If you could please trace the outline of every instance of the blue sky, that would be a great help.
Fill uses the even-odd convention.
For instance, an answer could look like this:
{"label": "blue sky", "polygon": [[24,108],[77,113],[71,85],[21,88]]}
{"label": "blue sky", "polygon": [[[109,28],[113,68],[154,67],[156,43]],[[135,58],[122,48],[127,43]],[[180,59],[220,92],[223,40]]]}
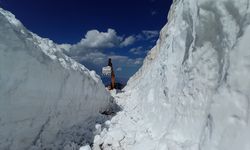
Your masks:
{"label": "blue sky", "polygon": [[143,59],[149,50],[154,46],[156,41],[158,38],[160,29],[167,23],[167,16],[172,0],[0,0],[0,6],[7,10],[11,11],[28,29],[42,37],[48,38],[59,44],[69,44],[65,46],[65,52],[70,56],[91,69],[93,69],[100,74],[101,67],[107,64],[107,58],[112,57],[117,77],[128,79],[132,75],[136,72],[141,65]]}

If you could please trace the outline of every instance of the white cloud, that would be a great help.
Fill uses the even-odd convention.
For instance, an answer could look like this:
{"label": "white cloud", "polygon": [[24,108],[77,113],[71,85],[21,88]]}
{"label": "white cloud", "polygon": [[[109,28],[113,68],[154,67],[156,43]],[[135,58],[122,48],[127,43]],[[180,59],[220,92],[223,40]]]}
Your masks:
{"label": "white cloud", "polygon": [[87,32],[85,36],[79,43],[72,45],[69,51],[67,51],[70,55],[75,56],[83,56],[89,53],[96,52],[102,52],[106,49],[113,48],[126,47],[134,43],[136,39],[134,36],[122,37],[124,36],[119,36],[115,30],[113,29],[108,29],[107,32],[101,32],[97,30],[91,30]]}
{"label": "white cloud", "polygon": [[58,47],[66,51],[66,52],[70,52],[69,51],[72,46],[73,45],[67,44],[62,44],[58,45]]}
{"label": "white cloud", "polygon": [[143,61],[143,58],[137,58],[133,59],[126,56],[114,55],[109,57],[110,58],[111,58],[113,62],[114,62],[120,66],[125,66],[129,67],[128,66],[132,67],[134,66],[141,65]]}
{"label": "white cloud", "polygon": [[74,57],[73,58],[88,68],[91,69],[95,70],[96,72],[101,74],[101,68],[108,65],[108,59],[111,58],[112,60],[113,65],[116,71],[116,76],[119,77],[128,77],[134,74],[134,70],[135,71],[142,65],[143,59],[144,58],[137,58],[133,59],[128,57],[129,56],[124,56],[113,54],[106,54],[97,51],[97,52],[86,53],[85,55],[78,55]]}
{"label": "white cloud", "polygon": [[88,53],[83,56],[77,56],[77,58],[74,58],[80,62],[84,62],[97,65],[105,64],[107,60],[108,59],[106,55],[100,52],[90,52],[92,53]]}
{"label": "white cloud", "polygon": [[117,55],[113,55],[109,57],[113,60],[118,60],[122,62],[127,61],[128,57],[126,56]]}
{"label": "white cloud", "polygon": [[143,30],[142,32],[135,36],[137,41],[145,40],[143,41],[153,40],[151,39],[156,40],[159,36],[159,31],[155,30]]}
{"label": "white cloud", "polygon": [[84,38],[76,45],[81,46],[85,48],[99,49],[106,48],[111,48],[116,46],[120,44],[123,40],[123,38],[117,35],[116,31],[113,29],[108,29],[107,32],[101,32],[97,30],[92,30],[88,31]]}
{"label": "white cloud", "polygon": [[109,57],[110,58],[111,58],[114,66],[118,66],[121,67],[115,70],[119,72],[120,76],[121,75],[129,74],[134,70],[139,67],[142,63],[143,58],[137,58],[133,59],[126,56],[117,55],[115,51],[111,52],[105,52],[106,49],[115,48],[123,48],[128,46],[134,43],[137,39],[135,36],[127,36],[129,37],[119,36],[117,33],[114,29],[108,29],[107,32],[101,32],[97,30],[91,30],[87,32],[85,36],[79,43],[73,45],[63,44],[65,45],[60,45],[58,46],[65,50],[65,53],[84,65],[89,68],[92,69],[96,70],[97,72],[100,71],[102,67],[107,65]]}
{"label": "white cloud", "polygon": [[124,47],[128,46],[132,44],[136,41],[136,38],[134,36],[130,36],[126,38],[125,39],[121,44],[122,47]]}
{"label": "white cloud", "polygon": [[136,35],[136,38],[139,42],[141,40],[145,40],[144,35],[140,33],[141,34]]}
{"label": "white cloud", "polygon": [[141,65],[143,62],[143,58],[136,58],[134,62],[135,65]]}
{"label": "white cloud", "polygon": [[142,62],[143,58],[138,58],[132,59],[127,56],[117,55],[108,55],[101,52],[92,52],[84,55],[73,56],[72,58],[84,64],[92,64],[98,66],[103,66],[107,65],[108,59],[111,58],[113,63],[120,66],[132,67],[140,65]]}
{"label": "white cloud", "polygon": [[143,30],[142,32],[144,36],[148,39],[157,38],[159,35],[159,31],[153,30]]}
{"label": "white cloud", "polygon": [[130,51],[128,51],[136,55],[139,55],[144,53],[143,48],[144,47],[140,46],[135,48],[130,49]]}

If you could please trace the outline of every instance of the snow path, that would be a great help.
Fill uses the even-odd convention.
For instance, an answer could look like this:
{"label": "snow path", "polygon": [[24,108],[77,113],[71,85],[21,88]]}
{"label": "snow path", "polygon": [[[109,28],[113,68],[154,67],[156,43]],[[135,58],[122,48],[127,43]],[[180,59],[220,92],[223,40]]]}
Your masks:
{"label": "snow path", "polygon": [[156,147],[157,143],[158,142],[152,143],[154,140],[150,133],[150,129],[145,125],[145,121],[142,118],[140,112],[135,108],[139,106],[134,104],[132,100],[127,100],[132,98],[130,96],[129,92],[123,93],[117,93],[116,95],[115,91],[112,91],[111,94],[114,97],[116,102],[123,110],[117,113],[111,120],[106,122],[106,127],[104,127],[100,133],[95,137],[94,142],[93,149],[96,150],[100,150],[104,149],[107,150],[112,149],[119,150],[128,149],[132,150],[145,149],[151,150],[149,149],[159,149]]}

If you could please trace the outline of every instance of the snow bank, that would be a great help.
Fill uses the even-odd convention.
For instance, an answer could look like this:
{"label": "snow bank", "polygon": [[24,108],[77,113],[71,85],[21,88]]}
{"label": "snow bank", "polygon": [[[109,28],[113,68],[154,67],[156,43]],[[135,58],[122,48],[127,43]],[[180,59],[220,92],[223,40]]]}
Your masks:
{"label": "snow bank", "polygon": [[246,41],[250,41],[250,19],[249,0],[191,0],[187,1],[175,0],[169,15],[169,23],[165,26],[161,32],[160,38],[156,46],[147,57],[142,68],[135,76],[131,78],[126,89],[131,92],[133,98],[138,102],[139,108],[148,123],[147,126],[151,131],[153,139],[157,139],[158,144],[169,149],[182,149],[233,150],[237,149],[246,150],[250,150],[250,92],[249,94],[250,86],[250,43]]}
{"label": "snow bank", "polygon": [[87,125],[93,119],[98,116],[99,111],[106,109],[109,105],[110,99],[110,95],[105,89],[99,77],[92,71],[87,70],[85,67],[77,63],[62,53],[60,47],[48,39],[44,39],[30,32],[10,13],[0,8],[0,149],[45,149],[60,149],[71,147],[65,144],[71,141],[64,141],[66,135],[68,140],[72,140],[86,129],[81,126],[81,132],[71,135],[71,130],[76,129],[78,125]]}
{"label": "snow bank", "polygon": [[[168,19],[168,23],[162,30],[157,44],[149,53],[142,67],[129,81],[125,89],[125,93],[117,96],[124,104],[124,111],[114,118],[108,133],[102,137],[103,147],[108,149],[110,146],[115,149],[129,149],[186,150],[250,150],[250,75],[250,19],[249,0],[174,0]],[[113,142],[104,143],[113,137],[111,132],[116,130],[122,130],[125,137],[119,142],[118,146]]]}

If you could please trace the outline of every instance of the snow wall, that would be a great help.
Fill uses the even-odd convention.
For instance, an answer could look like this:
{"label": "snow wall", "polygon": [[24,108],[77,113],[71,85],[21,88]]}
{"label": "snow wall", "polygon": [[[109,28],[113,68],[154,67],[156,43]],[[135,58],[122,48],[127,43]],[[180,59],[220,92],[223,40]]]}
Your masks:
{"label": "snow wall", "polygon": [[168,23],[162,30],[156,46],[151,50],[146,58],[142,67],[129,81],[125,89],[127,93],[130,93],[131,103],[135,103],[137,109],[146,121],[145,125],[150,129],[149,133],[152,134],[152,141],[156,141],[161,146],[156,149],[175,150],[250,150],[250,41],[250,8],[249,0],[174,0],[168,18]]}
{"label": "snow wall", "polygon": [[[22,150],[23,149],[59,149],[68,148],[63,138],[69,140],[74,139],[76,135],[70,135],[71,131],[79,125],[87,124],[90,119],[97,117],[99,112],[104,110],[110,105],[110,95],[106,90],[99,77],[93,72],[88,70],[83,66],[77,63],[63,54],[58,46],[48,39],[41,38],[30,32],[10,13],[0,8],[0,149]],[[80,134],[86,129],[81,127]],[[62,133],[66,130],[68,133]]]}

